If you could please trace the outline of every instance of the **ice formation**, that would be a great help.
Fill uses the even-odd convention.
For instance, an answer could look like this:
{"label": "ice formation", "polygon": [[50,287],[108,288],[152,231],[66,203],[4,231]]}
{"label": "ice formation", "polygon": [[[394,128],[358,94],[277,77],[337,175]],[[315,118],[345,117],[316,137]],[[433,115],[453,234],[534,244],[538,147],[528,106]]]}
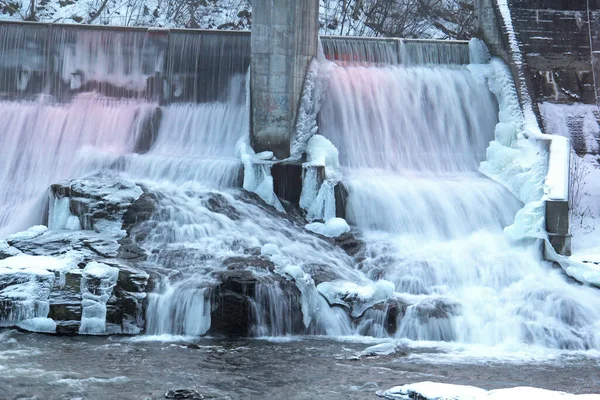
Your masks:
{"label": "ice formation", "polygon": [[[306,153],[307,155],[307,160],[303,165],[304,172],[302,193],[300,200],[300,206],[307,211],[307,217],[308,221],[322,220],[326,222],[336,217],[336,210],[335,187],[340,181],[342,177],[339,161],[339,155],[338,151],[332,143],[327,139],[320,135],[313,135],[308,142]],[[321,183],[319,168],[323,171]]]}
{"label": "ice formation", "polygon": [[69,258],[57,258],[45,256],[39,256],[17,255],[0,261],[0,298],[10,302],[12,306],[8,309],[8,313],[0,312],[0,325],[17,325],[24,329],[43,332],[54,332],[55,324],[47,318],[49,311],[49,299],[50,293],[54,287],[64,285],[64,278],[67,271],[77,268],[76,262]]}
{"label": "ice formation", "polygon": [[106,333],[106,304],[111,296],[118,277],[119,269],[97,262],[91,262],[83,269],[81,281],[82,305],[82,312],[81,323],[79,333],[95,335]]}

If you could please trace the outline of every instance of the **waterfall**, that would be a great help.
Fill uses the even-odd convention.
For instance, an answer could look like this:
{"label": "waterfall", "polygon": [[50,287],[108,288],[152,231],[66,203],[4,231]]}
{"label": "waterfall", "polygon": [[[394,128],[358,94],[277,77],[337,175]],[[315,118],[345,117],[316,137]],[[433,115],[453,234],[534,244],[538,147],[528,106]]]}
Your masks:
{"label": "waterfall", "polygon": [[[324,93],[313,96],[323,101],[316,121],[318,132],[336,146],[342,170],[340,188],[332,188],[338,179],[328,181],[329,199],[334,192],[346,193],[344,214],[357,240],[340,243],[311,234],[300,217],[266,207],[254,195],[241,190],[243,169],[235,145],[249,133],[246,72],[249,66],[249,35],[136,29],[116,31],[99,27],[83,28],[1,24],[0,31],[0,112],[4,117],[0,132],[0,237],[43,222],[47,188],[58,181],[108,171],[140,184],[154,203],[152,211],[129,230],[129,239],[143,250],[154,284],[145,310],[148,334],[204,335],[218,324],[252,322],[238,329],[250,335],[364,335],[514,347],[530,345],[564,349],[600,348],[600,295],[590,288],[574,286],[542,259],[536,242],[511,242],[503,231],[523,205],[505,188],[478,172],[502,110],[485,83],[474,78],[467,65],[469,50],[463,42],[323,38],[324,54],[338,67],[314,69],[312,74],[327,73],[327,85],[315,78]],[[85,300],[83,332],[99,334],[116,278],[114,267],[90,268],[82,284]],[[49,224],[51,229],[82,227],[71,214],[67,200],[53,199]],[[311,113],[304,144],[317,129],[313,121],[319,107],[307,107]],[[47,298],[43,295],[34,317],[45,319]],[[232,281],[245,294],[242,303],[232,287]],[[234,300],[228,307],[222,305],[227,295]]]}
{"label": "waterfall", "polygon": [[503,228],[511,224],[522,205],[508,190],[478,173],[479,163],[486,158],[486,147],[494,137],[494,127],[498,120],[498,104],[484,83],[474,79],[466,66],[455,65],[456,54],[445,54],[441,47],[432,65],[432,53],[413,44],[404,48],[416,62],[390,65],[342,62],[333,72],[319,118],[320,133],[332,141],[339,151],[347,194],[345,213],[348,222],[358,228],[367,245],[359,269],[374,281],[385,280],[393,283],[396,297],[413,301],[398,319],[395,337],[417,340],[450,341],[509,347],[528,345],[567,349],[598,348],[597,326],[600,320],[600,295],[592,289],[574,286],[542,259],[537,243],[513,243],[505,236]]}

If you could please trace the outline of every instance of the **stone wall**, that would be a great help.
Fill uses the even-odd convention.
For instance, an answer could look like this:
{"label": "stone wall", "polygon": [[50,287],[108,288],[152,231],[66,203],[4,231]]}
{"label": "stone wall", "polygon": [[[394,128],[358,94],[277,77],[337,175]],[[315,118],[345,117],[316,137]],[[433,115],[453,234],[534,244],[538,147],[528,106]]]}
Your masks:
{"label": "stone wall", "polygon": [[[550,101],[560,103],[582,102],[595,105],[600,94],[597,90],[596,77],[600,77],[600,0],[542,0],[508,0],[512,17],[512,22],[520,48],[532,98],[536,102]],[[496,0],[476,0],[479,36],[486,40],[493,53],[512,64],[514,61],[508,51],[509,45]]]}

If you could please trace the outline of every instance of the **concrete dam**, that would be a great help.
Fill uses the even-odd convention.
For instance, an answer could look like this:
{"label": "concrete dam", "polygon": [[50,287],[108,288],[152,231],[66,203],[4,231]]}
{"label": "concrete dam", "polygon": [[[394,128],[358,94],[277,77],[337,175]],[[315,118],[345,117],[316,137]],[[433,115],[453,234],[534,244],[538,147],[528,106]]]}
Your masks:
{"label": "concrete dam", "polygon": [[[0,325],[36,332],[96,335],[279,337],[292,335],[363,336],[488,346],[510,346],[525,351],[533,347],[563,351],[600,349],[600,291],[572,283],[557,266],[569,251],[568,196],[568,142],[543,135],[538,126],[538,115],[524,63],[510,63],[517,54],[511,46],[499,48],[504,40],[441,41],[317,36],[316,9],[308,3],[280,1],[281,7],[269,11],[267,1],[255,1],[252,33],[167,29],[149,29],[0,22],[0,176]],[[509,31],[500,21],[503,8],[491,12],[501,36]]]}

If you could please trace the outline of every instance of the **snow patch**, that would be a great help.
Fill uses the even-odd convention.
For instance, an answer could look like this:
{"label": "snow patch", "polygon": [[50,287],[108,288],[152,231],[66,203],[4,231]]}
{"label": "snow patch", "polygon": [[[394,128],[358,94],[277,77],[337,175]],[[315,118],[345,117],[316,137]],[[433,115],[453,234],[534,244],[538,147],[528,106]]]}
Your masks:
{"label": "snow patch", "polygon": [[25,231],[9,235],[6,239],[7,242],[13,242],[29,240],[33,239],[41,235],[48,230],[48,227],[41,225],[37,225],[31,227]]}

